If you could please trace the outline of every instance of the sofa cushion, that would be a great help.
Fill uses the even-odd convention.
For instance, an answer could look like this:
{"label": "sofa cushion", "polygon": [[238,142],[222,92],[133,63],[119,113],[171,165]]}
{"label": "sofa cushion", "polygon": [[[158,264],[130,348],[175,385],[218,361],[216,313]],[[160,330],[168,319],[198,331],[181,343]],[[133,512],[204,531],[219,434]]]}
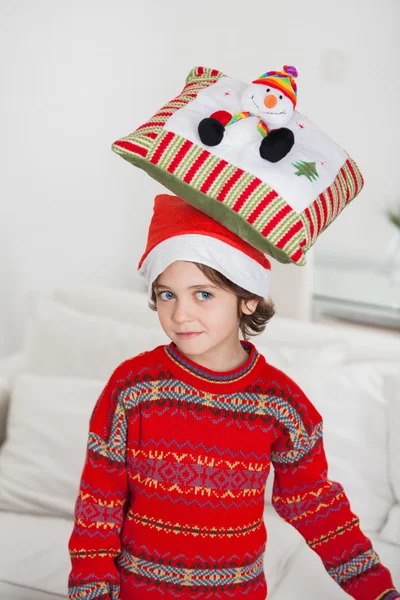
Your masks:
{"label": "sofa cushion", "polygon": [[389,419],[391,426],[389,437],[390,471],[390,478],[397,502],[392,508],[388,516],[388,519],[381,531],[381,536],[385,541],[400,545],[400,438],[399,434],[400,430],[400,368],[398,373],[386,378],[385,383],[385,391],[387,398]]}
{"label": "sofa cushion", "polygon": [[83,314],[43,296],[38,300],[35,314],[29,318],[24,343],[24,351],[25,357],[24,370],[31,373],[107,379],[117,365],[128,358],[170,341],[160,326],[154,327],[135,325],[91,314]]}
{"label": "sofa cushion", "polygon": [[[68,552],[68,542],[72,531],[73,521],[69,519],[8,513],[0,511],[0,568],[0,582],[4,580],[13,585],[25,586],[35,591],[30,597],[28,592],[14,598],[18,600],[41,600],[41,596],[33,594],[40,592],[66,596],[68,574],[70,570],[70,562]],[[268,587],[271,592],[276,588],[285,573],[288,562],[295,557],[303,541],[298,532],[279,517],[272,507],[266,507],[264,514],[264,520],[267,531],[267,545],[264,560],[264,569],[267,577]]]}
{"label": "sofa cushion", "polygon": [[391,509],[388,515],[387,521],[385,523],[381,531],[381,536],[384,541],[389,543],[396,544],[400,546],[400,502],[397,502]]}
{"label": "sofa cushion", "polygon": [[57,516],[72,517],[85,457],[90,415],[106,381],[67,377],[46,377],[30,374],[21,374],[16,378],[13,388],[8,418],[7,438],[0,450],[0,510]]}
{"label": "sofa cushion", "polygon": [[[53,600],[50,594],[67,598],[67,581],[70,568],[70,561],[68,551],[68,543],[73,527],[73,521],[69,519],[27,515],[9,513],[0,511],[0,530],[2,534],[0,538],[0,582],[4,581],[11,586],[11,595],[1,595],[2,588],[0,584],[0,599],[9,600]],[[20,586],[19,595],[13,586]]]}
{"label": "sofa cushion", "polygon": [[10,396],[10,391],[8,387],[7,382],[0,377],[0,446],[4,442],[6,435],[6,425]]}
{"label": "sofa cushion", "polygon": [[[268,600],[306,600],[323,598],[325,600],[345,600],[349,597],[329,575],[318,555],[304,543],[297,550],[296,554],[288,561],[284,575],[277,586],[268,597]],[[400,547],[385,543],[375,534],[366,532],[383,564],[390,570],[395,586],[400,587]]]}
{"label": "sofa cushion", "polygon": [[[267,346],[277,344],[295,349],[304,348],[311,348],[315,345],[320,349],[333,344],[340,345],[341,349],[345,351],[344,362],[384,361],[391,362],[395,366],[400,365],[400,336],[385,331],[376,331],[360,327],[353,327],[344,323],[329,324],[312,322],[274,316],[264,332],[258,339]],[[310,362],[310,366],[314,363]]]}
{"label": "sofa cushion", "polygon": [[[387,333],[367,331],[357,328],[341,327],[281,317],[277,314],[267,326],[263,333],[252,338],[253,342],[273,365],[284,368],[291,364],[328,364],[351,361],[380,360],[400,363],[400,339]],[[115,288],[83,286],[65,287],[31,292],[27,300],[28,319],[30,328],[38,319],[42,325],[44,320],[57,318],[61,323],[64,317],[68,319],[65,327],[58,326],[59,333],[63,335],[66,327],[70,324],[72,316],[106,318],[108,323],[99,323],[100,332],[105,330],[109,338],[109,344],[101,348],[100,361],[105,362],[108,348],[112,356],[108,364],[114,363],[115,345],[121,345],[123,339],[127,340],[131,334],[120,328],[124,324],[139,327],[139,340],[143,335],[143,328],[151,331],[148,347],[154,338],[154,345],[170,341],[162,332],[157,314],[148,308],[146,291],[129,291]],[[28,350],[36,355],[40,348],[42,333],[48,337],[47,328],[37,323],[34,328],[36,342]],[[53,340],[62,347],[62,342],[56,336],[57,328],[53,328]],[[60,307],[72,309],[72,313],[61,311]],[[88,359],[92,358],[92,352],[88,352]],[[123,358],[119,352],[117,362]],[[88,331],[85,325],[81,333]],[[126,357],[133,354],[129,350]],[[118,322],[114,328],[113,321]]]}
{"label": "sofa cushion", "polygon": [[391,429],[389,439],[389,449],[391,457],[391,466],[390,468],[391,480],[396,497],[400,504],[400,438],[399,434],[400,430],[400,360],[397,372],[391,376],[386,378],[385,383],[385,392],[388,402],[389,417],[391,424]]}
{"label": "sofa cushion", "polygon": [[390,458],[388,454],[387,441],[392,424],[388,419],[384,384],[386,376],[398,369],[396,364],[389,363],[365,362],[360,363],[337,365],[316,365],[303,368],[292,366],[287,369],[287,373],[298,383],[322,416],[324,424],[324,444],[329,468],[328,473],[329,478],[342,484],[348,497],[353,511],[360,519],[361,528],[373,531],[379,531],[386,520],[389,511],[395,502],[389,476]]}
{"label": "sofa cushion", "polygon": [[66,597],[64,593],[64,595],[54,594],[50,594],[46,591],[36,590],[30,587],[24,586],[17,584],[16,585],[0,581],[0,598],[7,600],[60,600],[60,598],[65,599]]}
{"label": "sofa cushion", "polygon": [[[294,559],[304,541],[302,537],[296,529],[287,523],[279,516],[271,505],[265,507],[263,516],[267,534],[267,540],[266,549],[264,557],[264,570],[267,582],[268,592],[268,597],[278,586],[280,581],[285,575],[289,562]],[[272,480],[273,473],[269,474]]]}
{"label": "sofa cushion", "polygon": [[[83,290],[76,293],[32,293],[28,305],[28,324],[24,344],[24,370],[30,373],[98,378],[106,378],[119,363],[130,357],[171,341],[162,329],[156,314],[148,308],[145,293],[138,292],[132,293],[133,311],[125,294],[107,297],[107,292],[100,294],[101,302]],[[347,355],[347,343],[344,336],[328,341],[320,334],[319,338],[311,338],[310,343],[303,337],[290,343],[290,336],[279,338],[279,324],[273,329],[251,339],[270,364],[283,369],[294,362],[298,364],[329,364],[343,362]],[[118,303],[113,307],[112,298],[123,298],[120,312]],[[292,329],[296,327],[296,321],[292,320]]]}
{"label": "sofa cushion", "polygon": [[148,308],[147,286],[143,279],[143,290],[127,290],[120,288],[87,285],[67,286],[36,290],[31,290],[26,296],[26,308],[30,317],[35,318],[41,310],[41,299],[46,298],[50,301],[63,305],[82,314],[108,318],[113,320],[136,325],[155,327],[159,325],[158,314]]}

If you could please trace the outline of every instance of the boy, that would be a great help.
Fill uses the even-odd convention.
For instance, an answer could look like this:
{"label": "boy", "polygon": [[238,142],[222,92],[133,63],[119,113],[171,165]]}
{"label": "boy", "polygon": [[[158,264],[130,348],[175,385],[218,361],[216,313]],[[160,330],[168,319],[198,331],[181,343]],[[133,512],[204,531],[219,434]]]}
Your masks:
{"label": "boy", "polygon": [[176,197],[164,194],[156,197],[146,250],[139,264],[140,273],[148,280],[149,302],[171,342],[129,359],[115,369],[98,400],[91,417],[86,459],[75,511],[75,524],[69,543],[72,565],[69,581],[69,597],[74,599],[131,600],[217,598],[265,600],[268,591],[263,566],[267,532],[263,520],[265,486],[272,462],[275,469],[272,504],[280,516],[302,533],[311,549],[317,552],[329,574],[348,595],[358,600],[399,600],[389,571],[382,565],[368,538],[362,533],[357,516],[352,513],[342,485],[329,480],[323,444],[321,416],[296,383],[278,369],[269,364],[247,337],[261,333],[274,313],[274,305],[266,300],[271,266],[266,256],[218,223]]}

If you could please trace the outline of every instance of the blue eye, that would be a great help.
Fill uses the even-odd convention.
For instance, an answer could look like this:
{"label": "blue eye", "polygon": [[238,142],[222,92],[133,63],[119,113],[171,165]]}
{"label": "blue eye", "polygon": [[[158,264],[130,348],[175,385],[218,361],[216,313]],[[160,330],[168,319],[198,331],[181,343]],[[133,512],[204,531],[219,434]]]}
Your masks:
{"label": "blue eye", "polygon": [[171,294],[169,295],[173,296],[172,292],[168,291],[164,291],[157,293],[157,297],[160,297],[164,300],[170,299],[168,298],[164,298],[163,299],[162,294]]}
{"label": "blue eye", "polygon": [[[170,299],[174,297],[173,293],[169,291],[161,291],[155,295],[165,301]],[[214,296],[209,292],[205,291],[197,291],[196,294],[203,294],[203,296],[203,297],[197,298],[203,301],[208,300]],[[163,294],[169,295],[167,296],[163,296]],[[204,295],[206,296],[205,298]]]}
{"label": "blue eye", "polygon": [[212,294],[208,292],[204,291],[200,291],[196,293],[199,294],[205,294],[209,296],[206,298],[202,298],[202,300],[207,300],[211,298],[212,296]]}

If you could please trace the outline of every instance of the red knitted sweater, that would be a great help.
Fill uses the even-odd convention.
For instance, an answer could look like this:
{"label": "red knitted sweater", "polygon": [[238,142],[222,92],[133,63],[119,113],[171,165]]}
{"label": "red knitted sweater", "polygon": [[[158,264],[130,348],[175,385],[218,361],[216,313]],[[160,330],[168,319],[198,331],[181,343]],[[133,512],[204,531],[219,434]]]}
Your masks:
{"label": "red knitted sweater", "polygon": [[319,555],[329,575],[352,597],[359,600],[398,599],[390,573],[381,563],[368,538],[364,536],[341,485],[328,479],[322,435],[322,418],[297,384],[281,371],[267,363],[251,342],[242,341],[242,346],[250,353],[247,361],[235,370],[218,372],[202,367],[185,357],[173,342],[129,359],[115,369],[99,398],[91,415],[87,451],[75,511],[75,522],[69,545],[72,567],[69,578],[69,598],[90,600],[235,599],[266,600],[267,584],[262,568],[267,534],[263,520],[265,485],[272,462],[274,469],[273,505],[278,514],[302,534],[310,548]]}

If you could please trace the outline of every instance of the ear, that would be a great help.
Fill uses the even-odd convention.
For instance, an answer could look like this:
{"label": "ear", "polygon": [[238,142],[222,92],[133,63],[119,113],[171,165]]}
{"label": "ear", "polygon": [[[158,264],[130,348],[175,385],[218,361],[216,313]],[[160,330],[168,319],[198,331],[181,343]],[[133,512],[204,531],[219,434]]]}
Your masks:
{"label": "ear", "polygon": [[259,300],[258,299],[254,299],[252,300],[242,300],[241,307],[241,311],[245,314],[249,315],[254,313],[256,309],[259,302]]}

